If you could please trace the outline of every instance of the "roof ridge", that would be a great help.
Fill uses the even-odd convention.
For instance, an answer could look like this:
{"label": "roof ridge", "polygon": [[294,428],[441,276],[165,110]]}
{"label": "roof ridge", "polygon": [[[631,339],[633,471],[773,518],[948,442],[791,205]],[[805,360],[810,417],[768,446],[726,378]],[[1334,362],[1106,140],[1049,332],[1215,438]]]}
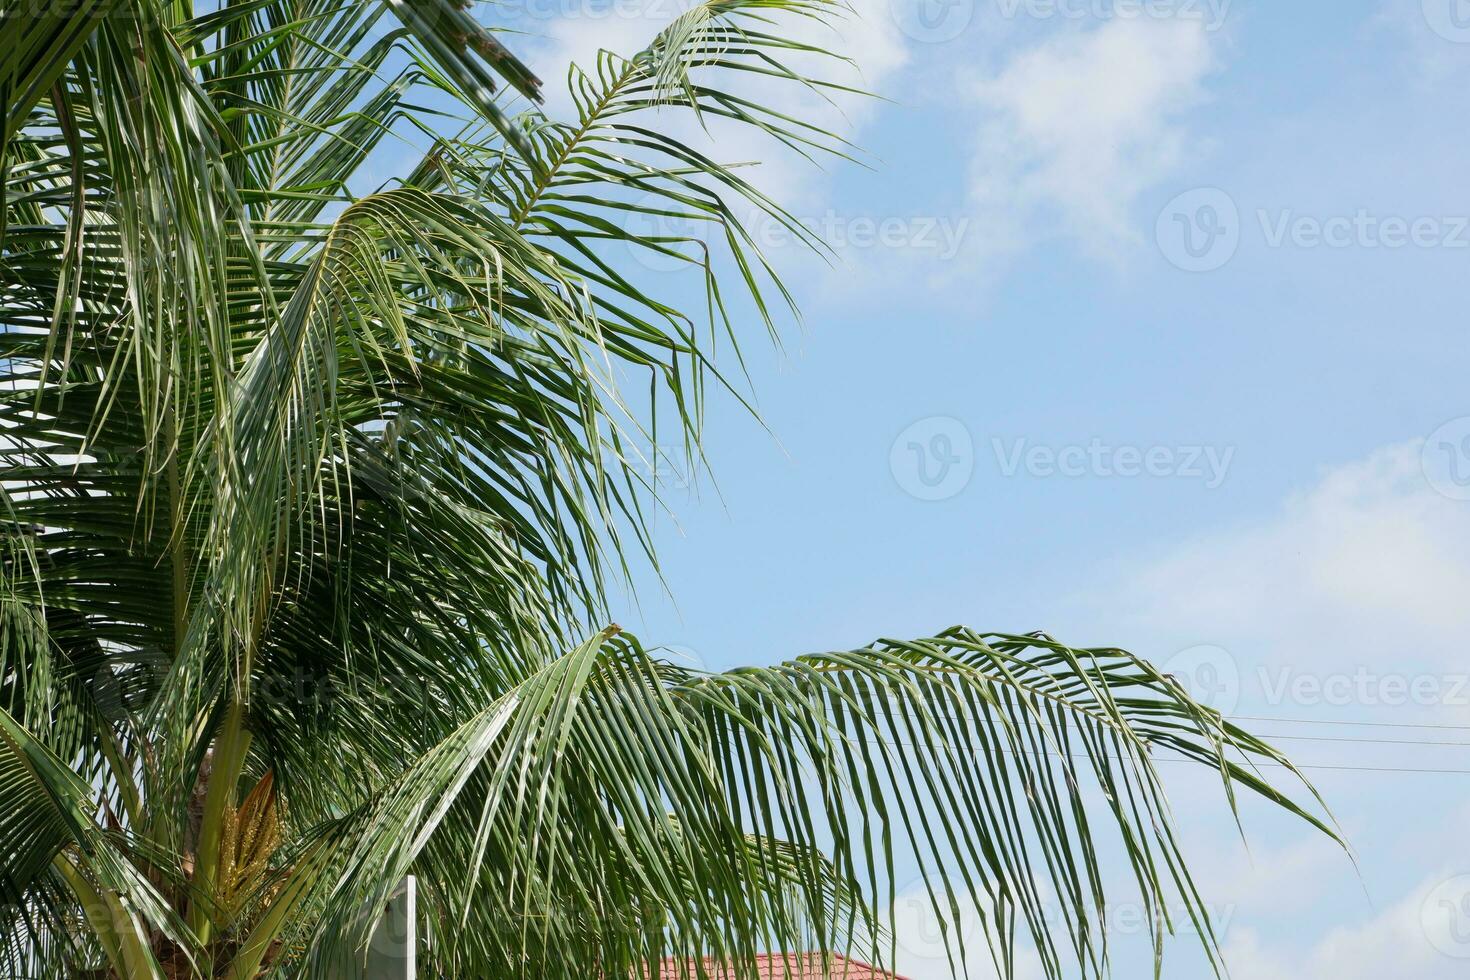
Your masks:
{"label": "roof ridge", "polygon": [[[763,980],[825,980],[811,971],[814,962],[821,959],[825,951],[774,951],[756,954],[755,960]],[[902,976],[847,955],[830,951],[825,952],[833,967],[841,966],[840,972],[824,971],[826,980],[909,980]],[[667,957],[660,963],[659,980],[677,980],[678,971],[670,969],[680,962],[692,963],[698,960],[704,964],[718,968],[717,958],[713,956],[696,957]],[[781,966],[780,972],[769,971],[769,966]]]}

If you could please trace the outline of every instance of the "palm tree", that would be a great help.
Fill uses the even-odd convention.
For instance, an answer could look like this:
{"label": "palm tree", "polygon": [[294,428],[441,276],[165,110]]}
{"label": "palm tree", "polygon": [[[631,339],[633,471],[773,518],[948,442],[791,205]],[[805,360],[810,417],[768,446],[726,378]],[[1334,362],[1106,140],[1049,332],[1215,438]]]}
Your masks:
{"label": "palm tree", "polygon": [[[4,0],[0,26],[6,104],[0,237],[0,500],[0,902],[6,975],[20,977],[323,977],[360,955],[382,902],[408,873],[417,876],[426,973],[454,977],[623,977],[664,956],[714,955],[747,970],[766,947],[890,950],[882,913],[904,854],[950,875],[933,897],[947,920],[973,902],[1002,972],[1028,938],[1050,976],[1108,968],[1100,847],[1120,846],[1161,944],[1180,901],[1217,958],[1205,908],[1182,858],[1155,762],[1163,754],[1217,770],[1231,806],[1248,789],[1329,832],[1310,788],[1301,806],[1262,778],[1257,763],[1291,767],[1275,750],[1189,697],[1174,680],[1125,652],[966,629],[714,674],[671,663],[606,623],[605,577],[648,548],[645,514],[660,504],[647,464],[672,426],[695,462],[707,384],[737,392],[714,364],[740,317],[773,324],[787,295],[747,234],[743,208],[807,234],[748,181],[677,136],[680,116],[752,128],[800,152],[844,151],[835,136],[742,95],[741,78],[823,92],[838,87],[797,68],[822,54],[789,28],[829,17],[832,0],[709,0],[679,17],[632,59],[606,54],[569,78],[575,119],[553,122],[534,107],[540,82],[452,0],[231,0],[194,7],[192,0]],[[403,139],[429,149],[411,171],[367,193],[360,185],[376,151]],[[627,248],[688,264],[703,288],[675,289],[629,270]],[[710,229],[700,237],[629,229],[670,217]]]}

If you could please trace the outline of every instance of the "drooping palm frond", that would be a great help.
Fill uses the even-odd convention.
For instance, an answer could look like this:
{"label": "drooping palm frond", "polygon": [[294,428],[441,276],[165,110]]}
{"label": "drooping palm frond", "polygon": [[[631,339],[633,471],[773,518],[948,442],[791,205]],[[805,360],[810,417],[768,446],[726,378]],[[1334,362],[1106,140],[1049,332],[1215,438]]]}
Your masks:
{"label": "drooping palm frond", "polygon": [[[628,976],[643,963],[710,956],[753,970],[755,955],[769,946],[842,950],[859,941],[877,962],[891,959],[879,908],[892,902],[897,861],[942,862],[954,890],[933,896],[954,931],[956,963],[965,957],[959,903],[981,910],[998,969],[1010,976],[1017,939],[1033,943],[1049,976],[1106,974],[1110,949],[1100,916],[1110,903],[1097,850],[1111,839],[1125,855],[1157,949],[1181,923],[1170,917],[1181,907],[1216,955],[1209,917],[1184,863],[1156,762],[1189,758],[1219,770],[1232,808],[1237,787],[1262,796],[1331,833],[1319,818],[1264,782],[1257,764],[1291,766],[1279,753],[1190,699],[1176,683],[1122,650],[1073,650],[1042,636],[985,635],[958,628],[933,638],[802,657],[779,666],[708,675],[656,659],[629,637],[606,630],[489,703],[352,814],[323,828],[308,845],[315,887],[297,896],[303,907],[321,906],[296,939],[318,971],[350,954],[368,939],[360,909],[377,907],[403,875],[412,872],[434,902],[428,958],[441,975]],[[1059,912],[1071,944],[1058,949],[1051,910]]]}
{"label": "drooping palm frond", "polygon": [[[477,140],[475,129],[438,143],[409,180],[418,185],[455,187],[466,193],[494,192],[515,228],[554,251],[583,279],[597,286],[592,298],[616,341],[636,345],[674,328],[697,350],[692,320],[629,278],[625,256],[631,251],[703,272],[712,326],[733,327],[716,268],[716,249],[721,245],[747,298],[768,327],[775,326],[763,283],[790,304],[790,298],[749,233],[753,219],[770,219],[800,242],[820,251],[827,246],[736,169],[712,158],[692,133],[668,124],[671,116],[704,125],[709,119],[755,129],[789,149],[841,155],[847,145],[835,134],[741,95],[742,81],[779,79],[826,95],[852,92],[842,84],[799,74],[795,63],[827,52],[780,30],[773,16],[777,10],[789,23],[828,18],[832,12],[825,0],[784,0],[778,5],[750,0],[724,0],[695,5],[664,30],[647,49],[629,58],[601,51],[594,66],[571,68],[568,81],[576,119],[538,125],[533,135],[534,149],[529,161],[508,157],[496,143]],[[699,234],[658,232],[659,226],[704,229]]]}
{"label": "drooping palm frond", "polygon": [[541,81],[483,26],[468,13],[467,6],[453,0],[388,0],[388,4],[422,45],[437,67],[446,72],[469,101],[496,130],[505,141],[521,153],[529,151],[530,145],[518,121],[508,116],[494,97],[497,79],[505,79],[518,92],[535,102],[540,100]]}
{"label": "drooping palm frond", "polygon": [[[5,840],[8,865],[0,893],[35,919],[24,923],[31,935],[44,935],[61,944],[68,960],[77,953],[76,936],[82,931],[64,919],[55,900],[63,889],[71,891],[71,902],[112,964],[124,964],[129,977],[162,977],[161,968],[152,945],[156,931],[182,951],[191,952],[190,934],[177,914],[116,838],[100,826],[88,783],[0,707],[0,796],[7,804],[0,821],[0,840]],[[13,963],[36,952],[16,942],[7,934],[4,951]]]}
{"label": "drooping palm frond", "polygon": [[114,0],[86,0],[73,4],[35,4],[25,0],[5,0],[0,5],[0,49],[6,53],[0,72],[0,94],[6,107],[0,150],[8,149],[9,139],[21,128],[32,109],[47,95],[74,57],[91,36],[98,23],[120,5]]}
{"label": "drooping palm frond", "polygon": [[[736,390],[715,365],[747,316],[770,332],[788,296],[746,225],[752,212],[821,248],[787,212],[701,143],[700,126],[751,128],[796,153],[845,153],[842,140],[749,94],[747,82],[840,96],[846,90],[808,70],[825,53],[790,29],[835,13],[828,0],[714,0],[691,8],[631,58],[606,53],[569,77],[575,119],[558,122],[514,102],[539,95],[535,77],[452,0],[122,1],[0,19],[7,101],[0,228],[0,885],[0,969],[21,976],[312,976],[361,954],[373,908],[410,872],[422,880],[425,963],[446,976],[623,976],[662,956],[719,955],[743,964],[772,943],[832,949],[884,933],[879,908],[905,853],[953,869],[961,900],[985,910],[1003,969],[1017,936],[1034,941],[1049,975],[1106,969],[1098,845],[1115,838],[1162,936],[1169,894],[1203,915],[1177,846],[1151,753],[1183,755],[1321,825],[1258,777],[1251,760],[1285,761],[1129,655],[963,631],[711,676],[665,664],[611,629],[576,644],[606,618],[606,580],[649,543],[643,516],[658,501],[641,456],[662,451],[658,417],[666,411],[695,459],[709,380]],[[368,192],[365,175],[399,142],[424,143],[422,164]],[[693,294],[637,274],[629,254],[671,260],[699,273]],[[1046,892],[1062,902],[1067,942],[1041,929]],[[707,235],[645,229],[649,217],[709,229]]]}

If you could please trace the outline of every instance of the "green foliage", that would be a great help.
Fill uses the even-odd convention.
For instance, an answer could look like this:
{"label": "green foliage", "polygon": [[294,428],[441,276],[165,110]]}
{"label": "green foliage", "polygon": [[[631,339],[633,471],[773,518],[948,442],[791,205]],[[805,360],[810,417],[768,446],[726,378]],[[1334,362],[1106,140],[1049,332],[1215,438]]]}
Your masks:
{"label": "green foliage", "polygon": [[[188,0],[118,0],[32,7],[5,0],[0,26],[6,117],[0,175],[0,501],[0,962],[12,977],[321,975],[362,950],[372,909],[409,873],[419,876],[427,973],[445,976],[617,977],[667,955],[749,958],[772,945],[837,949],[866,936],[883,959],[881,909],[905,851],[953,871],[940,911],[975,902],[1004,971],[1021,937],[1035,944],[1049,975],[1107,970],[1099,845],[1120,845],[1162,945],[1172,895],[1213,939],[1174,834],[1153,759],[1162,751],[1218,769],[1231,806],[1240,787],[1323,824],[1263,781],[1252,763],[1286,761],[1129,654],[963,630],[712,675],[665,662],[604,623],[606,576],[649,547],[643,514],[658,502],[644,462],[668,413],[694,461],[708,382],[732,390],[713,362],[747,316],[772,331],[789,298],[746,230],[750,210],[808,237],[777,203],[679,135],[679,119],[750,127],[795,151],[843,153],[840,139],[742,93],[745,80],[834,93],[842,88],[797,70],[824,55],[791,28],[836,14],[832,0],[711,0],[682,15],[631,59],[607,53],[568,77],[576,118],[555,122],[519,100],[539,95],[537,79],[451,0],[243,0],[196,10]],[[630,249],[688,265],[703,287],[692,312],[616,259]],[[433,138],[423,162],[371,194],[352,193],[375,153],[407,132]],[[717,246],[631,229],[649,217],[698,223]],[[1044,902],[1062,904],[1064,940],[1046,923]],[[446,136],[446,104],[473,120]]]}

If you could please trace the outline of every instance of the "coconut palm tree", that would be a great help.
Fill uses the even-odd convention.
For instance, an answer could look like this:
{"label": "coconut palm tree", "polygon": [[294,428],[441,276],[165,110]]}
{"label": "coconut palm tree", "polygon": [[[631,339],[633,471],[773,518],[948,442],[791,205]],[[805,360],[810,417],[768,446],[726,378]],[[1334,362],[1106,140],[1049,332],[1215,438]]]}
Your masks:
{"label": "coconut palm tree", "polygon": [[[708,0],[681,15],[631,59],[608,54],[569,76],[571,118],[557,122],[536,108],[540,82],[453,0],[68,0],[4,0],[0,28],[6,110],[0,188],[0,503],[0,934],[7,977],[332,977],[361,957],[381,905],[407,874],[417,876],[423,972],[441,977],[619,977],[666,956],[714,955],[747,970],[766,947],[891,950],[884,922],[900,860],[949,874],[932,896],[946,922],[973,904],[1002,973],[1028,941],[1049,975],[1107,970],[1102,849],[1115,848],[1161,942],[1182,906],[1217,956],[1204,905],[1183,860],[1155,762],[1188,759],[1219,773],[1228,806],[1246,789],[1330,832],[1305,783],[1296,802],[1263,779],[1258,762],[1296,773],[1280,755],[1129,653],[963,629],[715,674],[673,663],[607,623],[606,580],[649,551],[646,515],[660,504],[650,461],[673,438],[696,463],[706,389],[740,392],[718,369],[748,319],[773,327],[788,298],[747,232],[750,212],[810,238],[778,205],[683,134],[690,119],[750,129],[800,152],[844,152],[841,141],[744,87],[840,90],[807,68],[824,53],[799,30],[832,14],[832,0]],[[688,266],[695,278],[639,276],[629,249]],[[384,182],[366,175],[405,146],[422,155]],[[661,231],[671,219],[709,233]]]}

